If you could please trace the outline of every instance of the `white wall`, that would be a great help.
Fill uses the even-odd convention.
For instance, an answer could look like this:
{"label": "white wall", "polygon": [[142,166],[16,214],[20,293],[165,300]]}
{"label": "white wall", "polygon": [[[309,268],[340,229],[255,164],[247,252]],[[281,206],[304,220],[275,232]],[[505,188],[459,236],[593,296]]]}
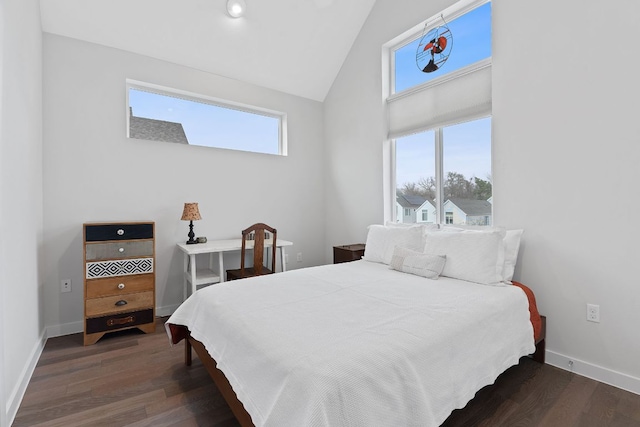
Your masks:
{"label": "white wall", "polygon": [[[174,245],[187,239],[188,223],[180,220],[184,202],[198,202],[203,219],[194,223],[195,235],[214,239],[239,237],[242,229],[255,222],[265,222],[277,228],[279,238],[293,241],[289,269],[324,263],[323,174],[323,111],[320,103],[123,51],[49,34],[44,34],[44,206],[46,307],[44,311],[49,333],[54,335],[82,331],[83,302],[82,223],[94,221],[152,220],[156,222],[157,279],[156,284],[158,314],[168,314],[182,301],[182,256]],[[126,138],[125,78],[157,84],[288,113],[288,156],[284,157]],[[72,279],[72,293],[59,294],[60,279]],[[297,252],[303,252],[303,262],[296,262]],[[233,260],[225,260],[226,266],[231,267]]]}
{"label": "white wall", "polygon": [[[324,103],[325,115],[325,144],[327,148],[325,184],[327,229],[327,246],[340,245],[366,241],[367,225],[384,222],[383,178],[383,143],[386,133],[384,102],[382,95],[382,67],[389,67],[381,61],[382,45],[427,18],[449,5],[447,1],[419,2],[408,0],[378,0],[372,10],[353,46]],[[395,208],[395,188],[388,191],[394,198],[388,210]]]}
{"label": "white wall", "polygon": [[39,2],[35,0],[5,0],[0,3],[0,173],[0,343],[0,425],[7,425],[14,417],[33,369],[42,350],[44,325],[41,313],[42,288],[41,283],[43,215],[42,198],[42,42],[39,14]]}
{"label": "white wall", "polygon": [[[567,367],[565,356],[581,360],[575,368],[596,371],[599,367],[631,376],[640,382],[640,344],[637,327],[640,323],[640,288],[637,277],[639,227],[635,226],[640,208],[639,190],[640,176],[640,81],[637,77],[637,44],[640,34],[637,18],[640,13],[640,3],[633,0],[620,0],[613,5],[600,2],[554,2],[549,0],[520,2],[494,0],[493,122],[494,206],[496,224],[525,228],[523,251],[519,269],[519,277],[535,289],[541,309],[548,315],[550,360]],[[600,304],[601,324],[586,322],[586,303]],[[540,49],[540,30],[561,42],[558,49]],[[605,32],[615,38],[615,43],[608,42],[601,32],[607,27],[612,27]],[[623,376],[616,377],[621,382],[632,380]],[[593,211],[595,201],[600,209]]]}
{"label": "white wall", "polygon": [[[635,43],[640,37],[640,28],[634,20],[640,12],[640,4],[633,0],[619,1],[614,8],[604,3],[493,0],[493,163],[495,224],[526,229],[516,277],[536,291],[540,310],[548,319],[547,357],[550,362],[567,369],[569,358],[574,361],[575,371],[640,393],[640,342],[637,338],[637,326],[640,322],[640,287],[636,278],[638,229],[634,224],[640,205],[638,194],[640,147],[640,80],[635,77]],[[416,2],[405,0],[377,0],[325,102],[327,246],[366,240],[366,225],[384,221],[383,169],[386,165],[383,91],[381,45],[450,5],[454,1]],[[601,305],[601,324],[586,322],[586,302]],[[611,219],[609,225],[595,222],[604,215]],[[604,36],[610,29],[615,42]],[[594,200],[602,210],[593,212]]]}

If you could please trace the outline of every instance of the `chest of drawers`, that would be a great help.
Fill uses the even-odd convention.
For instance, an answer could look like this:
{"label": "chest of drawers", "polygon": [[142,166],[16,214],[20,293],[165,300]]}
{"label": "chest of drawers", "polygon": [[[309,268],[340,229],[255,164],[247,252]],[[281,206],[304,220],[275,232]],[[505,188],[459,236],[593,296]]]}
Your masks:
{"label": "chest of drawers", "polygon": [[84,280],[84,345],[94,344],[106,333],[118,330],[138,328],[147,334],[155,330],[155,224],[151,222],[123,222],[121,223],[87,223],[83,225],[84,265],[85,269]]}

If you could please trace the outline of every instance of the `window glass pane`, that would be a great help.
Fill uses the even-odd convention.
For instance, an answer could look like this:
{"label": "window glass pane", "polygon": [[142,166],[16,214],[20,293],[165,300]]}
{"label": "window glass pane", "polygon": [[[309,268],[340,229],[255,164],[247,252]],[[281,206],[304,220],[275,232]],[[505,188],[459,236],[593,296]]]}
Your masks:
{"label": "window glass pane", "polygon": [[[435,131],[429,131],[396,139],[396,182],[397,186],[396,197],[396,221],[405,223],[424,222],[436,223],[435,210]],[[404,211],[409,208],[408,212]]]}
{"label": "window glass pane", "polygon": [[134,88],[129,88],[130,125],[129,134],[132,138],[172,142],[186,144],[230,149],[272,154],[281,154],[280,132],[281,118],[253,112],[242,111],[211,104],[204,101],[198,102],[164,94],[154,93]]}
{"label": "window glass pane", "polygon": [[444,211],[453,213],[450,220],[447,214],[447,223],[475,225],[491,225],[492,206],[491,201],[492,194],[491,173],[491,117],[443,128]]}
{"label": "window glass pane", "polygon": [[[395,93],[399,92],[441,76],[491,56],[491,1],[447,23],[453,37],[453,45],[450,56],[440,69],[430,73],[426,73],[419,69],[416,63],[416,53],[422,35],[421,33],[417,39],[394,52],[395,66]],[[434,26],[443,25],[444,21],[440,20]]]}

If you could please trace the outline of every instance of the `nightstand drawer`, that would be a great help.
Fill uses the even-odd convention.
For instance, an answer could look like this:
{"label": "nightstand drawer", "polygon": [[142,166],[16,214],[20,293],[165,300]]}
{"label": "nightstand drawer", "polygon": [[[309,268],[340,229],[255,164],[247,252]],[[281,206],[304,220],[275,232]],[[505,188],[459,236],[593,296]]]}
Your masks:
{"label": "nightstand drawer", "polygon": [[134,257],[140,257],[153,256],[154,252],[154,240],[140,240],[138,241],[130,241],[103,243],[92,243],[86,244],[86,260],[89,261],[127,258]]}
{"label": "nightstand drawer", "polygon": [[122,295],[154,290],[154,274],[144,274],[142,275],[137,275],[87,280],[86,299],[117,295]]}
{"label": "nightstand drawer", "polygon": [[154,307],[155,303],[154,298],[154,292],[148,291],[139,293],[111,296],[86,300],[86,317],[92,317],[137,310],[144,308]]}
{"label": "nightstand drawer", "polygon": [[153,309],[148,309],[131,312],[111,315],[86,319],[85,330],[87,334],[121,329],[154,322],[154,316]]}
{"label": "nightstand drawer", "polygon": [[150,239],[154,237],[153,234],[154,228],[152,223],[131,223],[129,224],[121,223],[119,224],[98,224],[86,225],[85,230],[85,241],[88,242],[98,241],[119,240]]}

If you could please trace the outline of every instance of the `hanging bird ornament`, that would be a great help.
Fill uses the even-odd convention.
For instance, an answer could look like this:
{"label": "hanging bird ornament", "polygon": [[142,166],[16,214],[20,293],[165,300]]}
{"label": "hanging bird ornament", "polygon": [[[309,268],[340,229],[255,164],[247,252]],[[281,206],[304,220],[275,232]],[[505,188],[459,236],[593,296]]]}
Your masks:
{"label": "hanging bird ornament", "polygon": [[[416,63],[419,69],[426,73],[431,73],[441,68],[450,56],[452,50],[453,42],[452,34],[442,16],[443,25],[434,28],[423,35],[419,43],[416,54]],[[427,26],[425,22],[425,31]]]}

